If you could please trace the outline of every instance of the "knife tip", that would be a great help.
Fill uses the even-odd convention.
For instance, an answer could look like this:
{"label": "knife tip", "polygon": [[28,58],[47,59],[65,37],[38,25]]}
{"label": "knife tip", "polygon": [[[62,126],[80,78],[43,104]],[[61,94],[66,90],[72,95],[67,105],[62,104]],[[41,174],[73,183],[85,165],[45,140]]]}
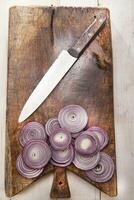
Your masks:
{"label": "knife tip", "polygon": [[23,112],[21,112],[19,117],[18,120],[19,123],[23,122],[26,118]]}
{"label": "knife tip", "polygon": [[23,120],[21,116],[21,114],[18,119],[19,124],[20,123],[24,121]]}

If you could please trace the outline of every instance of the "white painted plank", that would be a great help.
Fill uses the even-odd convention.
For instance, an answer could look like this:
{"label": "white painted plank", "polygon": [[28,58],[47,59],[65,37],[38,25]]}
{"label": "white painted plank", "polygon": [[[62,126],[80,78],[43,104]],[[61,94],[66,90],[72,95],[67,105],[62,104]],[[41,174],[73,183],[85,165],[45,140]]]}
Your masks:
{"label": "white painted plank", "polygon": [[35,6],[51,6],[51,5],[55,6],[59,5],[59,1],[61,0],[7,0],[7,7],[10,7],[15,5],[22,6],[30,6],[28,5],[32,6],[30,5]]}
{"label": "white painted plank", "polygon": [[5,16],[7,16],[7,10],[5,9],[6,5],[1,2],[0,11],[0,150],[1,154],[0,159],[0,196],[0,200],[5,200],[7,199],[4,192],[4,164],[5,146],[5,114],[6,108],[5,110],[6,104],[6,83],[7,65],[7,30],[8,24],[7,26],[7,21],[5,21]]}
{"label": "white painted plank", "polygon": [[101,194],[101,200],[132,200],[134,197],[134,172],[133,174],[134,166],[134,143],[133,145],[134,137],[133,133],[134,129],[133,123],[134,119],[134,103],[133,99],[134,95],[134,50],[133,46],[134,42],[134,0],[119,0],[113,1],[99,0],[100,6],[108,7],[111,11],[112,31],[113,49],[114,71],[114,91],[115,113],[115,117],[116,139],[117,163],[118,187],[118,196],[114,198],[111,198],[106,195]]}
{"label": "white painted plank", "polygon": [[76,6],[76,7],[80,6],[84,7],[97,6],[97,0],[60,0],[60,5],[63,6]]}
{"label": "white painted plank", "polygon": [[70,172],[67,172],[68,176],[69,184],[71,192],[71,200],[100,200],[100,194],[99,190],[79,177]]}
{"label": "white painted plank", "polygon": [[36,182],[29,186],[24,190],[17,195],[16,195],[10,199],[13,200],[38,200],[36,199],[43,200],[48,200],[52,199],[50,197],[50,190],[52,183],[52,175],[47,175]]}

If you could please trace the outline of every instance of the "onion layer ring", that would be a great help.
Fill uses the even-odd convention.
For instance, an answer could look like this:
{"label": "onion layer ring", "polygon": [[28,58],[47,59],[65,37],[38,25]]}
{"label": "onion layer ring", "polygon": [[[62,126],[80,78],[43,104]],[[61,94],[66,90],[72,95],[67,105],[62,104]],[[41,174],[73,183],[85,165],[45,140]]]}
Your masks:
{"label": "onion layer ring", "polygon": [[70,145],[67,149],[63,150],[57,151],[53,149],[52,150],[52,158],[55,162],[60,163],[60,164],[69,162],[72,157],[74,158],[74,149],[72,145]]}
{"label": "onion layer ring", "polygon": [[31,168],[36,169],[40,169],[44,167],[49,161],[51,157],[51,152],[49,147],[47,143],[42,140],[33,140],[29,142],[24,146],[24,148],[22,152],[23,159],[26,165]]}
{"label": "onion layer ring", "polygon": [[74,165],[78,168],[82,170],[89,170],[94,168],[98,163],[100,159],[100,154],[99,152],[96,154],[92,156],[85,156],[78,154],[75,150],[75,157],[73,161]]}
{"label": "onion layer ring", "polygon": [[65,167],[70,165],[73,161],[74,157],[71,157],[73,158],[69,158],[71,159],[67,161],[69,162],[63,163],[59,163],[55,162],[52,158],[51,160],[51,162],[50,160],[51,164],[55,165],[53,166]]}
{"label": "onion layer ring", "polygon": [[49,137],[52,133],[54,133],[58,128],[59,130],[60,126],[59,122],[57,118],[50,118],[47,122],[45,126],[46,132]]}
{"label": "onion layer ring", "polygon": [[26,124],[20,131],[19,137],[19,141],[22,147],[24,147],[25,144],[31,140],[35,139],[36,141],[37,139],[46,141],[47,137],[44,126],[41,124],[37,122],[30,122]]}
{"label": "onion layer ring", "polygon": [[78,105],[69,105],[67,106],[66,106],[60,110],[58,117],[58,121],[59,121],[61,127],[66,129],[67,130],[72,133],[76,133],[79,132],[85,128],[87,124],[88,120],[88,116],[85,110],[85,109]]}
{"label": "onion layer ring", "polygon": [[86,176],[87,174],[88,178],[92,180],[93,181],[98,182],[102,183],[100,182],[105,182],[109,181],[112,177],[114,173],[114,163],[111,157],[105,153],[103,152],[101,152],[101,156],[100,160],[98,164],[94,169],[87,171],[86,172]]}
{"label": "onion layer ring", "polygon": [[66,130],[62,128],[59,129],[54,132],[56,133],[51,134],[49,138],[50,140],[51,146],[56,150],[65,150],[70,145],[71,141],[72,137],[71,139],[71,134]]}
{"label": "onion layer ring", "polygon": [[102,150],[105,146],[106,148],[107,143],[108,145],[109,139],[108,134],[106,132],[106,130],[105,132],[102,128],[98,127],[93,126],[95,127],[91,127],[86,131],[88,132],[89,130],[89,134],[93,136],[94,135],[98,138],[99,146],[100,146],[100,150]]}
{"label": "onion layer ring", "polygon": [[75,141],[75,150],[79,153],[83,155],[87,155],[94,154],[98,151],[98,144],[95,138],[90,135],[86,134],[82,134],[78,136]]}
{"label": "onion layer ring", "polygon": [[38,176],[43,172],[43,168],[39,169],[32,169],[27,166],[24,162],[22,158],[22,155],[20,154],[17,159],[16,164],[17,172],[18,170],[19,174],[26,178],[30,178],[28,179],[33,178],[34,178]]}

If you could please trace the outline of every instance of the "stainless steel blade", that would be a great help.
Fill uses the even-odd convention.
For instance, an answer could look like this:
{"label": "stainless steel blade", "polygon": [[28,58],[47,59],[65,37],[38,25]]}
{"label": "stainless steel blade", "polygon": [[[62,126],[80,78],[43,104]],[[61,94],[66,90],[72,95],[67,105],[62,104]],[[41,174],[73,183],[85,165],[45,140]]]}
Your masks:
{"label": "stainless steel blade", "polygon": [[74,63],[77,59],[69,54],[68,51],[64,50],[63,50],[55,61],[41,80],[28,99],[22,110],[18,120],[20,122],[24,121],[27,118],[35,111],[48,96],[53,90],[59,82],[64,76]]}

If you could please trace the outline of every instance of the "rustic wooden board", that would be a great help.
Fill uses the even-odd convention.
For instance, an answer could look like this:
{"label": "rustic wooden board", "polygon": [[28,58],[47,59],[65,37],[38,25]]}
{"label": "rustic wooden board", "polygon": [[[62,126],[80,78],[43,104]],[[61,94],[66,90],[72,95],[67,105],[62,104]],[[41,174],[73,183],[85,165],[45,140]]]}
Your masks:
{"label": "rustic wooden board", "polygon": [[[8,196],[13,196],[37,179],[28,180],[22,177],[17,173],[15,166],[16,157],[21,150],[18,141],[18,131],[19,129],[17,119],[24,104],[30,94],[49,67],[53,62],[62,49],[67,49],[71,47],[79,37],[83,31],[92,21],[95,15],[107,14],[107,21],[106,25],[102,31],[90,45],[68,73],[61,81],[53,92],[40,107],[27,121],[34,120],[44,123],[51,117],[56,116],[62,106],[74,103],[82,105],[86,109],[89,114],[89,125],[97,125],[107,130],[110,138],[110,143],[104,151],[111,155],[116,165],[115,157],[114,119],[113,110],[113,84],[111,35],[109,13],[108,9],[88,8],[56,8],[50,7],[46,8],[40,7],[14,7],[10,9],[9,38],[9,48],[8,77],[7,110],[6,148],[6,192]],[[117,194],[116,183],[116,171],[115,174],[111,180],[104,184],[98,184],[91,182],[93,184],[103,191],[111,196],[115,196]],[[72,166],[67,168],[88,181],[84,173]],[[45,174],[55,169],[49,164],[44,171]]]}

